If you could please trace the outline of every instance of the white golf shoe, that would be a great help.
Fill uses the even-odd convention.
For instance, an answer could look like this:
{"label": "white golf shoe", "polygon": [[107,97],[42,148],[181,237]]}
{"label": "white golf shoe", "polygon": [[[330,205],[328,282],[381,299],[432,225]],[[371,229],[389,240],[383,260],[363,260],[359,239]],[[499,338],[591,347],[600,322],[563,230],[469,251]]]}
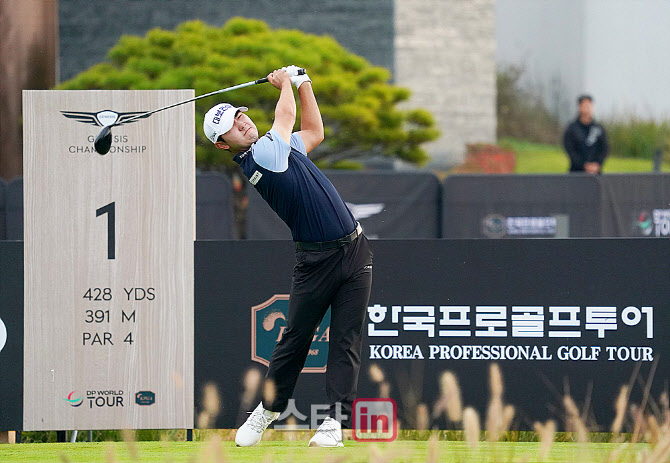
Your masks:
{"label": "white golf shoe", "polygon": [[271,422],[277,419],[280,414],[279,412],[273,412],[264,409],[261,402],[251,414],[242,426],[238,430],[235,437],[235,441],[238,446],[246,447],[255,445],[261,440],[263,433]]}
{"label": "white golf shoe", "polygon": [[310,447],[343,447],[343,436],[340,422],[328,416],[318,428],[314,436],[310,439],[309,444]]}

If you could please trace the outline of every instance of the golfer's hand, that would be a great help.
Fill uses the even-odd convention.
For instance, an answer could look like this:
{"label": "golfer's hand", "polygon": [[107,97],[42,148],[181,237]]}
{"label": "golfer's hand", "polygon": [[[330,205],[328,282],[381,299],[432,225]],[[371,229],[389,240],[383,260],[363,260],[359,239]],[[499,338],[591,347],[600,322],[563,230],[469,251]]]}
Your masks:
{"label": "golfer's hand", "polygon": [[287,66],[280,68],[283,70],[290,76],[288,77],[293,77],[297,76],[300,69],[302,69],[294,65],[289,65],[291,66]]}
{"label": "golfer's hand", "polygon": [[298,71],[302,68],[294,65],[284,67],[281,69],[285,70],[289,74],[291,82],[298,89],[302,83],[307,82],[311,82],[311,80],[307,74],[298,75]]}
{"label": "golfer's hand", "polygon": [[274,71],[267,76],[268,81],[276,88],[281,89],[285,85],[291,85],[291,81],[289,75],[283,69],[279,69]]}

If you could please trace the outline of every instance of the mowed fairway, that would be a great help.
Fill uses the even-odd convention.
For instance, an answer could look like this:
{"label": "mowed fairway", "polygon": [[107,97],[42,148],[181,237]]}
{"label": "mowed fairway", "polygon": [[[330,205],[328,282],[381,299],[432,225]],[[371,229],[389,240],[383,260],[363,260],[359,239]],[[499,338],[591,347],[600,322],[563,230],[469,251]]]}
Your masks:
{"label": "mowed fairway", "polygon": [[[73,463],[106,462],[137,462],[141,463],[170,462],[174,463],[189,462],[197,463],[218,462],[242,463],[271,462],[444,462],[448,463],[497,462],[621,462],[638,461],[639,454],[648,446],[641,444],[634,447],[627,444],[615,444],[599,443],[581,444],[561,442],[554,443],[546,459],[540,460],[538,456],[539,442],[507,442],[491,443],[481,442],[476,450],[470,450],[465,442],[441,441],[434,443],[407,440],[388,443],[365,443],[346,441],[344,448],[332,449],[308,448],[306,441],[265,441],[252,448],[237,448],[231,441],[189,442],[140,442],[128,444],[123,442],[60,444],[52,443],[0,445],[0,462],[7,463],[69,462]],[[622,451],[612,459],[612,452]]]}

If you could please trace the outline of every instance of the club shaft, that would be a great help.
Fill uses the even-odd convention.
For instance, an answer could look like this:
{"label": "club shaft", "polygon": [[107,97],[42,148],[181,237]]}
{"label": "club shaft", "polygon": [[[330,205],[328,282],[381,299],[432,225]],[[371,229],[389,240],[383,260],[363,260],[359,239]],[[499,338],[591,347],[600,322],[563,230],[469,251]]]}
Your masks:
{"label": "club shaft", "polygon": [[[160,108],[144,113],[137,115],[123,121],[124,124],[140,118],[146,117],[155,113],[162,111],[181,105],[201,99],[207,97],[217,94],[239,89],[258,84],[268,82],[268,78],[264,78],[237,85],[223,89],[218,90],[205,94],[183,101],[164,107]],[[112,124],[112,127],[117,125],[121,124]]]}
{"label": "club shaft", "polygon": [[[131,117],[122,122],[124,123],[128,123],[140,118],[146,117],[155,113],[162,111],[181,105],[207,97],[218,94],[251,86],[254,85],[268,82],[267,77],[244,83],[223,89],[218,90],[205,94],[180,102]],[[303,69],[298,69],[298,75],[303,75],[307,72]],[[109,127],[112,127],[121,124],[113,124]]]}

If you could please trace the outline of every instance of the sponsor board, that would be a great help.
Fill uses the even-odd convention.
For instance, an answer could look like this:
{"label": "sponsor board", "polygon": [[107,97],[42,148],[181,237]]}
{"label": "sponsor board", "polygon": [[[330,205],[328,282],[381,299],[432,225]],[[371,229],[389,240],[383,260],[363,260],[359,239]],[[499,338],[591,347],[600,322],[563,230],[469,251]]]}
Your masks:
{"label": "sponsor board", "polygon": [[[670,249],[660,240],[621,239],[545,240],[381,240],[372,243],[375,255],[373,286],[363,328],[362,360],[357,397],[390,397],[397,402],[398,421],[410,428],[416,421],[416,408],[407,401],[438,407],[443,373],[448,370],[457,378],[466,404],[482,411],[488,406],[489,366],[497,362],[503,375],[506,402],[512,404],[525,418],[519,428],[532,430],[532,421],[561,420],[562,394],[569,391],[578,403],[588,399],[600,429],[604,429],[616,418],[611,402],[636,373],[641,380],[630,388],[631,401],[639,404],[645,395],[645,382],[654,377],[647,396],[657,398],[663,393],[670,374],[665,357],[670,351],[670,341],[662,334],[669,328],[670,275],[667,271]],[[295,252],[291,242],[195,243],[204,269],[199,290],[218,291],[209,308],[203,305],[198,331],[202,334],[201,355],[198,388],[215,381],[222,390],[237,390],[250,368],[265,372],[257,362],[249,360],[248,332],[229,322],[231,318],[247,320],[249,308],[273,294],[286,292]],[[326,401],[323,377],[302,374],[295,390],[296,424],[308,425],[311,405]],[[246,417],[235,409],[223,410],[216,427],[238,427]],[[450,423],[443,413],[432,418],[429,426],[448,427]],[[244,264],[230,269],[221,263],[221,256]],[[221,349],[230,353],[218,373],[211,365],[219,366]],[[237,291],[222,293],[219,286],[222,278]],[[204,339],[220,339],[215,344]],[[221,311],[222,304],[230,310]]]}
{"label": "sponsor board", "polygon": [[562,214],[558,214],[550,216],[504,216],[500,214],[489,214],[482,219],[482,233],[487,237],[492,238],[515,237],[519,238],[536,237],[550,238],[569,237],[569,219],[567,215]]}

